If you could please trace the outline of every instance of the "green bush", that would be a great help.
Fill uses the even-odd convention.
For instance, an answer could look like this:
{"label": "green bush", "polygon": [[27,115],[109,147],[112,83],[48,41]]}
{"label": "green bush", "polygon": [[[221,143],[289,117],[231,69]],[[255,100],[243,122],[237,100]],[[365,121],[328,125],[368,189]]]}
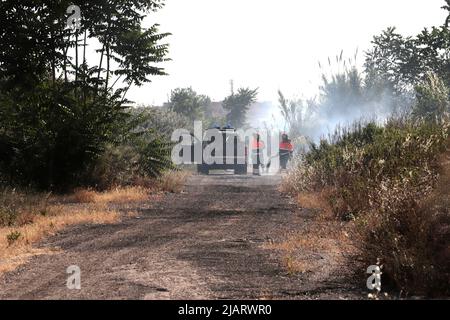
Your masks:
{"label": "green bush", "polygon": [[443,149],[448,135],[448,124],[443,125],[439,123],[421,121],[392,119],[384,126],[373,123],[364,124],[360,123],[355,125],[352,129],[338,129],[334,135],[328,140],[322,140],[319,145],[312,145],[310,152],[303,156],[298,165],[285,182],[291,185],[288,189],[295,191],[316,191],[326,188],[331,188],[333,192],[332,204],[336,214],[340,216],[357,215],[371,208],[370,196],[378,187],[383,180],[390,179],[396,181],[401,181],[406,178],[416,181],[425,176],[433,177],[432,172],[434,161]]}
{"label": "green bush", "polygon": [[[77,31],[66,27],[66,8],[72,3],[64,1],[30,1],[26,5],[10,2],[0,1],[0,10],[5,18],[0,35],[0,47],[9,49],[1,51],[0,58],[0,182],[10,185],[64,191],[82,184],[87,173],[103,154],[108,146],[119,146],[133,136],[136,124],[131,116],[127,94],[132,85],[140,86],[151,81],[149,77],[166,74],[158,64],[167,60],[168,44],[162,42],[169,34],[159,32],[157,23],[144,28],[142,24],[145,17],[163,6],[162,1],[142,0],[121,2],[101,1],[86,1],[83,8],[83,22]],[[149,159],[149,150],[140,144],[142,152],[141,160],[147,158],[150,162],[146,164],[145,171],[159,172],[159,162],[152,157],[160,151],[156,150]],[[89,42],[93,41],[98,57],[78,55]],[[154,164],[150,171],[149,163]]]}
{"label": "green bush", "polygon": [[114,144],[109,144],[86,173],[86,184],[102,189],[107,189],[114,186],[121,186],[130,185],[139,180],[150,178],[154,178],[160,175],[165,171],[174,168],[170,157],[172,144],[166,134],[170,131],[169,126],[163,128],[159,127],[158,131],[148,128],[148,124],[153,118],[153,113],[148,113],[147,110],[132,112],[127,131],[129,133],[124,133],[121,140]]}
{"label": "green bush", "polygon": [[[450,178],[450,168],[444,173],[439,174],[442,166],[440,159],[449,146],[450,123],[446,120],[438,121],[428,121],[408,119],[391,119],[383,126],[372,123],[355,125],[352,129],[340,129],[328,140],[324,140],[317,146],[313,145],[310,152],[302,157],[283,183],[283,190],[293,193],[326,191],[332,209],[337,217],[348,220],[355,220],[355,245],[359,247],[360,261],[366,266],[377,263],[378,259],[384,266],[385,278],[398,289],[409,294],[426,294],[430,295],[448,293],[448,286],[442,285],[450,280],[449,263],[441,258],[448,248],[441,245],[448,242],[450,221],[448,185]],[[440,196],[436,196],[436,190],[441,190]]]}
{"label": "green bush", "polygon": [[49,188],[62,189],[76,185],[80,177],[89,165],[93,163],[102,152],[108,143],[115,143],[124,133],[129,116],[126,109],[122,106],[117,96],[90,98],[85,101],[75,98],[76,88],[69,84],[57,83],[53,88],[48,82],[40,85],[31,92],[11,101],[0,94],[0,109],[4,111],[6,118],[0,117],[0,148],[3,156],[0,165],[0,170],[10,183],[20,185],[32,185],[38,188],[45,189]]}

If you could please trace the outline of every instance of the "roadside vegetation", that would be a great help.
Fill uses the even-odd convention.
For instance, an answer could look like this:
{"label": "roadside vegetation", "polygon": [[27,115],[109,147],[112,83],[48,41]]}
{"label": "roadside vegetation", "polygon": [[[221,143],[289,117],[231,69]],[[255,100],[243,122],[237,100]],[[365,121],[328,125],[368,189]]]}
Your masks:
{"label": "roadside vegetation", "polygon": [[70,199],[66,199],[50,194],[44,194],[31,191],[25,192],[12,189],[3,189],[0,194],[0,273],[12,270],[19,265],[26,262],[29,257],[45,253],[51,253],[51,249],[46,250],[34,248],[33,245],[48,236],[52,235],[70,225],[88,223],[100,224],[118,222],[122,215],[115,209],[108,207],[106,203],[92,203],[92,205],[83,205],[85,197],[76,194]]}
{"label": "roadside vegetation", "polygon": [[[320,137],[307,135],[314,131],[314,121],[310,121],[302,133],[307,136],[311,142],[299,156],[283,182],[282,190],[298,198],[299,204],[304,207],[315,208],[322,212],[329,212],[334,218],[329,220],[327,226],[337,226],[333,237],[340,241],[342,234],[346,234],[353,248],[350,260],[356,274],[361,275],[361,284],[365,279],[365,269],[370,265],[381,265],[383,273],[383,290],[397,292],[403,297],[417,296],[449,296],[450,270],[450,208],[449,203],[450,109],[449,42],[450,34],[447,28],[443,26],[424,31],[416,37],[407,38],[395,33],[395,29],[391,28],[374,38],[372,50],[366,53],[366,61],[364,73],[352,68],[342,70],[330,77],[325,76],[320,98],[314,102],[314,111],[333,122],[338,113],[349,114],[358,114],[368,106],[388,107],[389,113],[380,112],[361,114],[360,119],[352,119],[352,124],[338,122],[334,132]],[[293,110],[280,93],[280,100],[286,111]],[[291,239],[291,245],[305,241],[305,235]],[[374,96],[377,91],[384,94]]]}
{"label": "roadside vegetation", "polygon": [[147,185],[118,187],[112,188],[104,191],[100,191],[90,188],[80,188],[63,195],[33,191],[20,191],[9,188],[0,189],[0,273],[12,270],[32,256],[47,253],[51,253],[53,249],[44,250],[35,248],[33,245],[48,236],[54,235],[66,227],[78,224],[103,224],[116,223],[124,218],[138,215],[138,209],[144,206],[151,205],[165,193],[182,193],[188,174],[182,171],[167,171],[161,176],[156,178],[151,182],[147,180]]}
{"label": "roadside vegetation", "polygon": [[[34,243],[70,225],[84,223],[114,223],[133,212],[135,203],[152,202],[163,192],[181,192],[187,175],[173,166],[170,157],[171,144],[169,132],[186,122],[182,116],[164,111],[133,107],[133,102],[126,99],[130,86],[140,86],[151,81],[152,77],[166,75],[160,64],[168,59],[168,45],[165,41],[171,34],[160,32],[157,23],[145,29],[142,25],[144,17],[161,8],[165,2],[157,1],[82,1],[77,3],[82,9],[80,28],[68,28],[66,10],[73,2],[67,1],[1,2],[0,9],[7,20],[0,34],[1,51],[0,56],[0,271],[9,270],[29,256],[41,252],[33,247]],[[97,55],[86,54],[86,50],[96,50]]]}
{"label": "roadside vegetation", "polygon": [[[71,225],[83,223],[114,223],[127,216],[136,214],[135,204],[150,203],[164,192],[181,193],[188,174],[173,165],[170,158],[172,131],[178,128],[190,129],[196,119],[202,121],[205,127],[230,125],[238,128],[247,126],[247,112],[256,99],[258,90],[249,88],[232,89],[219,108],[221,112],[213,112],[211,99],[188,88],[175,88],[164,108],[136,107],[126,98],[130,88],[150,82],[152,77],[167,75],[160,64],[169,60],[168,33],[161,32],[158,24],[143,29],[143,18],[165,5],[163,0],[81,1],[83,19],[79,29],[66,28],[66,10],[72,1],[0,1],[0,10],[7,21],[0,32],[0,206],[0,272],[11,270],[32,255],[50,252],[34,248],[33,244]],[[305,100],[289,99],[279,92],[280,107],[290,136],[298,148],[298,157],[283,181],[282,190],[298,199],[298,204],[317,211],[317,224],[280,244],[272,244],[286,252],[285,266],[290,273],[310,271],[318,266],[305,265],[295,254],[301,248],[306,255],[321,248],[336,256],[350,258],[356,274],[366,277],[365,268],[378,263],[383,269],[383,289],[400,292],[402,296],[448,296],[450,288],[450,45],[449,16],[444,25],[425,30],[413,37],[406,37],[389,28],[373,38],[373,48],[367,52],[363,71],[356,67],[357,55],[347,60],[343,52],[320,66],[323,78],[319,97]],[[96,61],[87,59],[86,49],[95,45]],[[445,10],[450,11],[450,0],[446,0]]]}
{"label": "roadside vegetation", "polygon": [[[152,76],[165,75],[164,69],[158,66],[168,59],[168,44],[164,42],[170,34],[160,32],[157,24],[143,29],[142,22],[145,16],[162,7],[163,1],[151,1],[126,1],[121,3],[108,1],[83,1],[79,4],[83,9],[80,29],[68,28],[66,9],[73,3],[69,1],[13,2],[1,2],[0,9],[8,20],[0,34],[0,44],[3,49],[0,58],[0,178],[2,185],[65,192],[78,187],[88,186],[104,188],[111,184],[121,183],[126,177],[143,176],[155,177],[171,164],[167,144],[156,131],[138,129],[145,119],[131,107],[132,102],[126,99],[130,86],[140,86],[149,82]],[[116,181],[111,181],[111,177],[106,176],[112,169],[120,178]],[[85,54],[88,47],[96,50],[98,56]]]}

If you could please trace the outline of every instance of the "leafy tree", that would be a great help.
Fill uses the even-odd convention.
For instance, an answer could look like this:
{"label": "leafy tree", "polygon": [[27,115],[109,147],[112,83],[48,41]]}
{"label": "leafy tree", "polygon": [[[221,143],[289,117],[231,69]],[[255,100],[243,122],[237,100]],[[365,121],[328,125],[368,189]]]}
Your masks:
{"label": "leafy tree", "polygon": [[232,92],[232,94],[226,98],[223,102],[223,108],[228,111],[227,118],[227,122],[237,128],[243,128],[246,124],[246,116],[249,109],[252,103],[256,102],[257,93],[258,89],[240,88],[237,93]]}
{"label": "leafy tree", "polygon": [[391,85],[398,93],[405,91],[418,72],[419,65],[409,63],[412,61],[417,61],[417,51],[411,38],[405,38],[396,32],[396,28],[392,27],[382,32],[381,35],[375,36],[372,42],[373,47],[366,55],[365,70],[367,74],[366,82],[370,85],[374,85],[380,83],[386,83]]}
{"label": "leafy tree", "polygon": [[389,28],[380,35],[374,37],[373,44],[373,48],[367,53],[365,67],[367,74],[367,80],[369,83],[384,82],[389,84],[399,93],[404,93],[412,90],[414,86],[425,80],[429,71],[435,73],[445,82],[447,86],[450,85],[450,30],[445,26],[434,27],[430,30],[425,28],[421,33],[414,37],[404,37],[396,32],[394,28]]}
{"label": "leafy tree", "polygon": [[[3,49],[0,53],[0,174],[11,183],[32,184],[43,188],[76,185],[84,173],[100,156],[109,144],[116,145],[133,137],[132,122],[127,106],[126,93],[131,85],[141,85],[149,80],[149,76],[165,74],[156,64],[165,60],[168,46],[159,42],[169,34],[159,33],[157,25],[145,30],[140,26],[146,14],[161,7],[163,2],[156,0],[119,0],[78,1],[83,17],[81,29],[74,31],[66,28],[66,9],[72,2],[63,0],[47,0],[39,1],[25,0],[20,2],[0,1],[1,20],[0,45]],[[89,65],[85,52],[88,42],[95,39],[100,43],[98,64]],[[125,84],[116,90],[115,84]]]}
{"label": "leafy tree", "polygon": [[169,103],[169,110],[184,116],[191,120],[191,121],[202,120],[204,113],[205,109],[211,104],[210,98],[204,95],[200,95],[195,92],[192,88],[177,88],[171,92],[171,95]]}
{"label": "leafy tree", "polygon": [[[373,48],[366,54],[365,71],[366,75],[365,84],[376,95],[387,91],[392,92],[391,96],[402,109],[407,109],[403,106],[408,106],[409,111],[414,104],[413,114],[422,116],[428,119],[440,113],[437,109],[441,109],[442,103],[435,100],[435,94],[440,96],[443,92],[447,92],[444,88],[450,88],[450,31],[448,27],[450,14],[444,26],[436,27],[429,29],[425,28],[421,33],[413,37],[404,37],[396,32],[395,28],[389,28],[373,39]],[[442,8],[450,12],[450,0],[446,0],[447,5]],[[439,104],[433,107],[430,101]]]}
{"label": "leafy tree", "polygon": [[450,23],[450,0],[445,0],[446,4],[446,5],[441,8],[448,11],[449,11],[449,16],[446,18],[445,27],[448,27]]}

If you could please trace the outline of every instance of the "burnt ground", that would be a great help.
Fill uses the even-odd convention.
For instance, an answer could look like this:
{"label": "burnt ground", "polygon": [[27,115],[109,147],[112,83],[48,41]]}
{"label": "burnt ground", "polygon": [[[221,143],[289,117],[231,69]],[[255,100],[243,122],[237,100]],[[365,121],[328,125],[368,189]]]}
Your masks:
{"label": "burnt ground", "polygon": [[[194,176],[189,179],[184,194],[170,194],[151,206],[143,206],[137,216],[112,225],[82,225],[69,228],[38,245],[45,248],[59,248],[58,253],[34,257],[26,264],[0,278],[0,299],[359,299],[363,294],[354,288],[337,267],[321,268],[319,273],[289,274],[284,266],[282,253],[274,249],[269,249],[267,244],[283,240],[290,233],[297,232],[312,222],[311,212],[300,209],[276,190],[281,177],[217,176]],[[66,286],[66,268],[77,264],[81,269],[81,290],[68,290]],[[325,253],[309,259],[322,259],[325,266],[331,263]]]}

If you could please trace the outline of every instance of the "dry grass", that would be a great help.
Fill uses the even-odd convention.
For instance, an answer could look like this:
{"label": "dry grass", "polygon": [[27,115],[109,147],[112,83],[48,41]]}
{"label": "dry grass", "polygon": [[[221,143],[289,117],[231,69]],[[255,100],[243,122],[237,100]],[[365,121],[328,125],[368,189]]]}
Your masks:
{"label": "dry grass", "polygon": [[318,217],[322,218],[326,218],[332,216],[332,209],[329,203],[329,192],[325,189],[319,192],[302,192],[297,195],[297,201],[300,207],[307,209],[316,211],[319,213]]}
{"label": "dry grass", "polygon": [[75,191],[73,195],[66,197],[67,201],[78,203],[94,203],[98,204],[117,203],[124,203],[142,201],[148,200],[150,195],[152,191],[146,188],[140,187],[125,187],[121,188],[117,188],[107,191],[103,192],[99,192],[89,189],[79,189]]}
{"label": "dry grass", "polygon": [[51,194],[39,194],[31,192],[21,192],[14,189],[5,188],[7,189],[0,189],[0,227],[20,224],[20,225],[32,222],[34,216],[40,214],[45,214]]}
{"label": "dry grass", "polygon": [[150,195],[160,192],[180,193],[182,192],[187,179],[190,175],[190,173],[186,171],[166,171],[161,177],[153,179],[141,179],[135,182],[137,186],[119,187],[102,192],[91,189],[78,189],[71,195],[65,197],[65,201],[79,203],[95,203],[99,204],[114,203],[118,204],[132,202],[144,201],[149,200]]}
{"label": "dry grass", "polygon": [[380,205],[379,210],[357,220],[357,227],[354,235],[355,241],[360,249],[360,256],[366,264],[378,258],[383,265],[384,282],[391,286],[399,289],[403,296],[416,295],[431,297],[450,296],[450,268],[450,149],[440,157],[439,163],[438,178],[431,191],[425,196],[420,196],[411,192],[411,188],[406,185],[399,186],[393,185],[379,193]]}
{"label": "dry grass", "polygon": [[354,253],[354,247],[353,247],[346,229],[335,222],[331,222],[326,223],[315,221],[311,226],[302,231],[292,235],[282,242],[269,245],[269,248],[282,251],[284,255],[283,260],[285,267],[289,274],[304,273],[312,273],[319,274],[326,269],[337,267],[344,264],[345,259]]}
{"label": "dry grass", "polygon": [[[35,255],[53,253],[48,250],[44,251],[33,247],[34,244],[49,236],[53,235],[68,226],[79,224],[95,224],[114,223],[120,220],[122,215],[131,216],[136,214],[132,204],[147,201],[152,201],[158,198],[157,193],[166,192],[178,193],[182,191],[186,180],[189,174],[182,171],[171,171],[156,179],[150,180],[146,186],[139,186],[119,187],[108,191],[101,192],[90,189],[79,189],[68,195],[62,196],[29,192],[22,192],[11,189],[0,190],[0,273],[12,270],[19,265],[26,262],[28,258]],[[126,213],[119,214],[111,205],[123,205],[121,211],[129,209]]]}
{"label": "dry grass", "polygon": [[355,250],[349,237],[349,225],[340,222],[336,220],[326,200],[326,192],[322,193],[300,193],[297,199],[300,207],[306,209],[315,211],[317,213],[313,221],[302,230],[296,233],[289,235],[283,242],[275,243],[265,246],[271,249],[279,250],[283,252],[283,261],[285,268],[289,274],[306,273],[310,273],[319,274],[343,264],[346,258],[354,254]]}
{"label": "dry grass", "polygon": [[176,193],[180,193],[183,189],[187,179],[191,174],[186,171],[170,171],[163,174],[157,181],[156,186],[157,190],[164,192]]}
{"label": "dry grass", "polygon": [[89,206],[82,208],[75,206],[60,204],[62,205],[52,205],[48,207],[46,215],[39,215],[34,217],[32,222],[27,224],[0,228],[0,273],[12,270],[19,265],[27,261],[28,258],[35,255],[50,253],[52,252],[33,248],[33,245],[46,237],[53,235],[68,226],[79,224],[91,223],[95,224],[114,223],[119,221],[120,216],[118,212],[109,209],[104,206]]}
{"label": "dry grass", "polygon": [[310,273],[314,272],[319,270],[319,264],[312,262],[311,259],[304,255],[301,257],[295,255],[290,251],[283,259],[283,263],[285,268],[290,275]]}
{"label": "dry grass", "polygon": [[[382,127],[375,124],[359,124],[352,130],[338,131],[334,137],[312,148],[289,173],[283,182],[282,191],[299,198],[301,207],[317,207],[325,211],[331,210],[342,222],[348,221],[348,233],[353,241],[358,256],[352,261],[356,271],[379,262],[383,267],[383,280],[386,287],[408,294],[432,296],[448,293],[448,285],[450,277],[449,251],[450,233],[449,196],[450,192],[450,152],[448,139],[450,126],[448,122],[428,122],[411,119],[391,119]],[[321,229],[299,235],[299,240],[290,240],[299,247],[308,248],[309,244],[320,246],[324,241],[317,237]],[[338,231],[333,231],[333,223],[331,219],[329,230],[325,229],[325,236],[334,240]],[[288,265],[294,269],[304,269],[289,260]]]}

